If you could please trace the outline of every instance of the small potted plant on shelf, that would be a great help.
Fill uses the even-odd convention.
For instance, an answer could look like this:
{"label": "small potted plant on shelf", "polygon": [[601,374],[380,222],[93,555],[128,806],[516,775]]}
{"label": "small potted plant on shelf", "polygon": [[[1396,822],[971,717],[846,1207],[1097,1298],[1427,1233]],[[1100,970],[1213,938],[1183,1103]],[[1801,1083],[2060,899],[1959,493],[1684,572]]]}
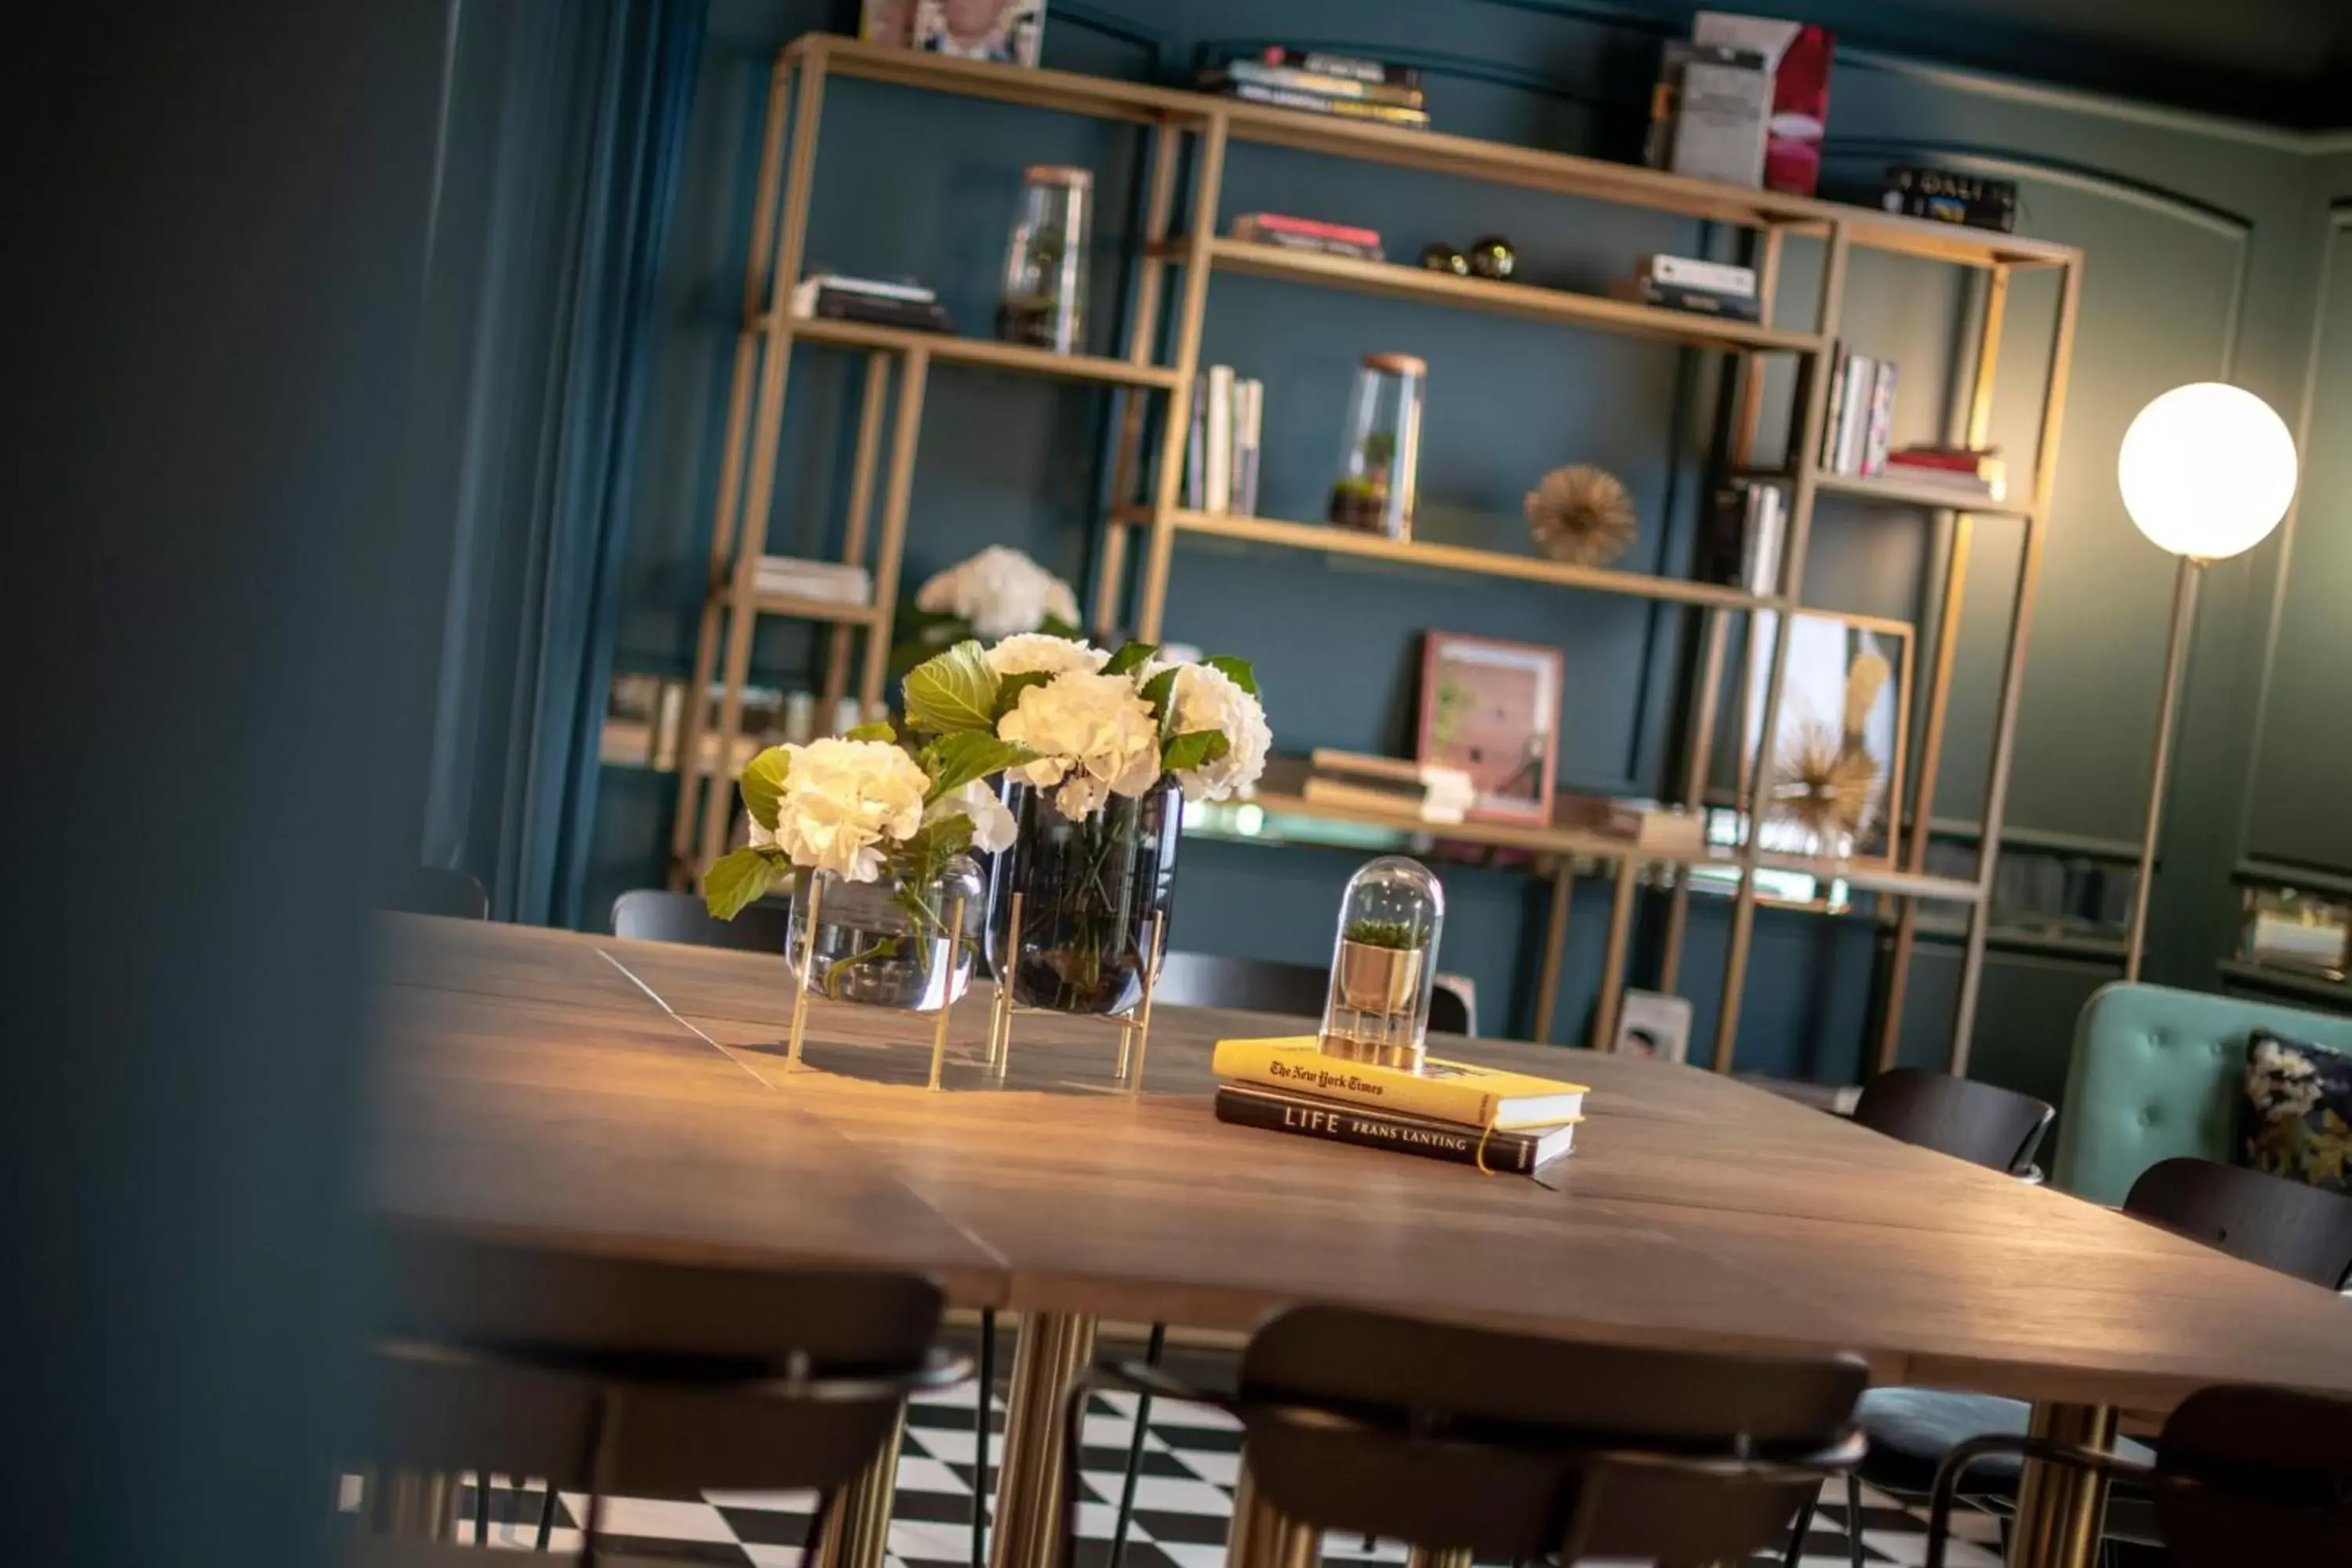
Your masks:
{"label": "small potted plant on shelf", "polygon": [[1005,764],[1006,801],[1018,824],[1011,848],[996,858],[988,935],[992,963],[1018,1005],[1095,1015],[1125,1014],[1140,1000],[1155,922],[1163,928],[1171,907],[1181,801],[1223,799],[1255,784],[1264,768],[1270,738],[1253,671],[1245,660],[1223,658],[1187,664],[1160,659],[1155,647],[1132,642],[1113,654],[1066,638],[1031,635],[1010,637],[984,651],[977,642],[962,644],[909,674],[905,689],[908,725],[944,739],[969,734],[1016,750],[1021,757]]}
{"label": "small potted plant on shelf", "polygon": [[896,621],[900,639],[892,654],[892,673],[900,677],[926,658],[970,638],[989,642],[1022,634],[1039,633],[1071,639],[1080,636],[1078,606],[1071,586],[1018,550],[993,544],[922,583],[910,604],[900,606]]}
{"label": "small potted plant on shelf", "polygon": [[738,783],[750,819],[750,842],[715,863],[702,880],[708,908],[725,920],[783,883],[793,887],[786,958],[798,969],[805,950],[810,960],[798,980],[805,990],[836,1000],[925,1012],[948,1006],[967,989],[986,913],[985,888],[969,850],[1001,851],[1013,840],[1013,821],[992,782],[1009,766],[1030,761],[1034,753],[982,731],[941,733],[917,747],[901,743],[892,725],[877,722],[834,738],[767,749],[748,763]]}

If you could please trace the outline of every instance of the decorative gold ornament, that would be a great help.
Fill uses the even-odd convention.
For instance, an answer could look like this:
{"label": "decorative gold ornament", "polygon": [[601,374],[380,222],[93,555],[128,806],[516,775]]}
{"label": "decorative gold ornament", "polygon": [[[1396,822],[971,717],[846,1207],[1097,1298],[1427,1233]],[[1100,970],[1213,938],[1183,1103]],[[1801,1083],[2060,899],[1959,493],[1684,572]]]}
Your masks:
{"label": "decorative gold ornament", "polygon": [[1777,811],[1833,846],[1836,839],[1848,836],[1858,840],[1872,817],[1882,779],[1880,766],[1863,750],[1846,745],[1845,739],[1825,723],[1811,724],[1777,760],[1771,797]]}
{"label": "decorative gold ornament", "polygon": [[1550,471],[1525,499],[1522,510],[1538,547],[1553,559],[1573,564],[1597,566],[1612,564],[1627,552],[1636,537],[1638,520],[1630,492],[1621,480],[1606,470],[1589,465],[1575,465]]}

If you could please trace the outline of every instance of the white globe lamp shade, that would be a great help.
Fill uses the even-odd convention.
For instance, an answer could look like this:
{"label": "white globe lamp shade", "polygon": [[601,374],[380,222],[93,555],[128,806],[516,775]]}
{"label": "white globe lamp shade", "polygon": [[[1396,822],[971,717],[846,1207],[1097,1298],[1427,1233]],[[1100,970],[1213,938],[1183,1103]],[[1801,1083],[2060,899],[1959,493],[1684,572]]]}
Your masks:
{"label": "white globe lamp shade", "polygon": [[2123,499],[2133,522],[2150,541],[2168,552],[2207,563],[2238,555],[2261,542],[2283,520],[2295,491],[2298,466],[2294,438],[2283,420],[2258,395],[2220,382],[2180,386],[2158,396],[2136,416],[2121,442],[2116,470]]}

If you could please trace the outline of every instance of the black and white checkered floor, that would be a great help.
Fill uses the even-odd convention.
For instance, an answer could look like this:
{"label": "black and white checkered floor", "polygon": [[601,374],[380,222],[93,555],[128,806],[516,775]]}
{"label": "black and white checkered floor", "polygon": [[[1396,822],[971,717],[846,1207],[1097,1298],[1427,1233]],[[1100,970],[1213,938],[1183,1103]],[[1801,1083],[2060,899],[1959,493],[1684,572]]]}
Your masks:
{"label": "black and white checkered floor", "polygon": [[[1241,1444],[1239,1430],[1221,1412],[1160,1401],[1152,1406],[1125,1562],[1127,1568],[1222,1568]],[[605,1505],[605,1544],[615,1553],[682,1562],[798,1568],[814,1500],[809,1493],[709,1493],[700,1502],[612,1498]],[[899,1462],[896,1507],[887,1539],[888,1568],[926,1568],[971,1563],[976,1449],[971,1390],[921,1397],[910,1406]],[[1134,1421],[1133,1397],[1098,1395],[1086,1422],[1077,1568],[1105,1568]],[[1809,1568],[1848,1568],[1847,1528],[1859,1527],[1867,1563],[1924,1563],[1923,1518],[1865,1489],[1861,1520],[1848,1521],[1842,1484],[1826,1489],[1801,1561]],[[530,1545],[541,1510],[541,1495],[500,1489],[493,1492],[491,1544]],[[1986,1514],[1969,1514],[1948,1560],[1953,1568],[1999,1568],[1999,1521]],[[1325,1542],[1325,1561],[1336,1563],[1402,1563],[1402,1546],[1334,1534]],[[550,1543],[559,1550],[577,1547],[580,1499],[566,1497]],[[460,1493],[458,1539],[473,1538],[471,1495]],[[992,1423],[991,1461],[999,1454],[1004,1413],[1000,1400]]]}

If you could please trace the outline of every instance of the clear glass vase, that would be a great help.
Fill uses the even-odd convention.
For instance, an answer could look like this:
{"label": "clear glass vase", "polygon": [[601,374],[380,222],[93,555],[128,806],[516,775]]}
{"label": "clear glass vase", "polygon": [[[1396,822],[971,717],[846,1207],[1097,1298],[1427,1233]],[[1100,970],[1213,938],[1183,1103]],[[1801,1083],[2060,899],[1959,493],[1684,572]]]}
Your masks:
{"label": "clear glass vase", "polygon": [[[992,963],[1018,1005],[1093,1016],[1125,1015],[1140,1004],[1156,915],[1163,927],[1170,914],[1182,802],[1180,786],[1167,778],[1139,798],[1113,795],[1098,813],[1075,821],[1059,811],[1051,790],[1012,782],[1005,796],[1019,826],[1013,846],[997,857],[992,884],[988,941]],[[1010,931],[1014,894],[1021,897],[1019,931]]]}
{"label": "clear glass vase", "polygon": [[1344,444],[1327,515],[1333,524],[1402,540],[1412,536],[1423,404],[1427,377],[1425,362],[1399,353],[1367,355],[1356,376],[1347,413]]}
{"label": "clear glass vase", "polygon": [[1423,1065],[1432,991],[1444,919],[1444,893],[1438,879],[1419,861],[1389,855],[1368,862],[1351,879],[1342,899],[1320,1040],[1323,1052],[1348,1059],[1418,1071]]}
{"label": "clear glass vase", "polygon": [[1091,174],[1085,168],[1038,164],[1025,171],[1019,218],[1008,246],[996,322],[999,340],[1067,353],[1078,352],[1083,343],[1086,269],[1091,204]]}
{"label": "clear glass vase", "polygon": [[[806,939],[812,885],[818,887],[814,953],[801,984],[813,994],[845,1003],[933,1013],[964,994],[977,958],[986,921],[987,899],[979,868],[968,858],[957,857],[932,880],[917,883],[890,875],[862,884],[820,869],[801,879],[793,892],[786,957],[797,972]],[[950,930],[960,912],[961,932],[950,963]]]}

